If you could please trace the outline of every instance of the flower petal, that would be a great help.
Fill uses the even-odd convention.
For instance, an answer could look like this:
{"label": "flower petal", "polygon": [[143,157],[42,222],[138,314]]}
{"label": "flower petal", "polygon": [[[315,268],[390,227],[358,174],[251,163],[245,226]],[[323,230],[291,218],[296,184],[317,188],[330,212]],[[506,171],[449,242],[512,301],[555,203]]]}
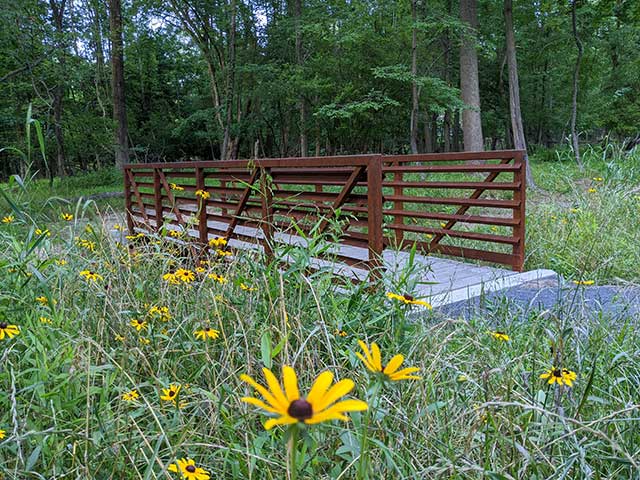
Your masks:
{"label": "flower petal", "polygon": [[279,410],[268,405],[260,400],[253,397],[241,397],[241,401],[258,407],[268,412],[282,414],[282,411]]}
{"label": "flower petal", "polygon": [[363,362],[367,369],[374,373],[377,372],[377,371],[373,365],[372,363],[371,363],[364,357],[359,353],[355,351],[355,355]]}
{"label": "flower petal", "polygon": [[274,397],[279,403],[281,407],[285,410],[287,410],[290,402],[288,402],[285,396],[281,386],[274,374],[266,367],[262,369],[269,388]]}
{"label": "flower petal", "polygon": [[400,366],[404,360],[404,356],[400,354],[397,354],[391,359],[385,367],[383,371],[383,373],[388,374],[386,375],[391,375],[396,372],[396,371]]}
{"label": "flower petal", "polygon": [[299,399],[300,397],[297,378],[295,371],[292,367],[288,366],[283,366],[282,372],[283,378],[284,387],[287,400],[289,404],[295,400]]}
{"label": "flower petal", "polygon": [[330,405],[340,398],[349,393],[355,386],[353,381],[349,379],[345,379],[338,382],[329,389],[324,395],[313,402],[309,399],[307,399],[312,405],[314,414],[319,413],[326,409]]}
{"label": "flower petal", "polygon": [[240,375],[240,379],[245,382],[252,386],[272,407],[278,410],[278,412],[286,412],[286,408],[283,410],[279,403],[267,389],[245,374]]}
{"label": "flower petal", "polygon": [[324,396],[327,391],[333,380],[333,374],[329,371],[325,371],[320,374],[315,381],[309,393],[306,398],[307,401],[313,405],[318,402],[318,400]]}
{"label": "flower petal", "polygon": [[280,417],[275,419],[269,419],[266,423],[265,421],[264,428],[269,431],[270,429],[277,425],[286,425],[296,423],[297,419],[288,415],[284,415]]}
{"label": "flower petal", "polygon": [[379,370],[377,371],[382,371],[382,362],[380,350],[377,344],[378,343],[373,342],[371,345],[371,349],[373,362],[372,362],[374,366]]}

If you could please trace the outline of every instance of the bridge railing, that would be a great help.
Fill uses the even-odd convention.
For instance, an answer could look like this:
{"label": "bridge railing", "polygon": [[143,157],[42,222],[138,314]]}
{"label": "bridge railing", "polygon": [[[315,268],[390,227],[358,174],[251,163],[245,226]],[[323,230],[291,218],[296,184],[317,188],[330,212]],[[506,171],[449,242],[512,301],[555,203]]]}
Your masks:
{"label": "bridge railing", "polygon": [[338,250],[337,255],[345,263],[370,268],[378,264],[385,246],[405,247],[414,243],[422,250],[472,259],[504,264],[518,270],[522,269],[524,257],[524,217],[525,195],[523,154],[518,151],[397,156],[367,155],[324,157],[134,164],[125,165],[125,203],[129,231],[178,231],[206,246],[210,237],[220,237],[260,243],[268,254],[284,232],[291,231],[292,218],[298,229],[319,234],[339,225],[339,244],[362,248]]}

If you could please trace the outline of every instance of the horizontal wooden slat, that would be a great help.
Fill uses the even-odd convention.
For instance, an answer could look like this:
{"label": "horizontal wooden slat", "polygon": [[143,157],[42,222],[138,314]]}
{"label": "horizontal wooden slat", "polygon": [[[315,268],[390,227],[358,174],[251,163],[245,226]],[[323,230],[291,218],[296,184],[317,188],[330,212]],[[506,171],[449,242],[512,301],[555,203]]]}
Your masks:
{"label": "horizontal wooden slat", "polygon": [[475,173],[486,172],[514,172],[520,170],[521,167],[517,165],[501,164],[481,164],[477,165],[442,165],[416,166],[412,165],[404,166],[394,166],[384,167],[383,173],[408,172],[422,172],[426,173],[431,172],[444,172],[448,173],[459,172]]}
{"label": "horizontal wooden slat", "polygon": [[426,227],[415,225],[389,224],[386,228],[408,232],[420,233],[432,235],[441,235],[450,237],[489,242],[493,243],[516,244],[520,241],[517,238],[498,235],[479,233],[460,230],[453,230],[437,228]]}
{"label": "horizontal wooden slat", "polygon": [[512,191],[520,188],[520,182],[434,182],[417,182],[395,181],[386,181],[381,184],[385,187],[423,188],[426,189],[455,189],[468,190],[472,189],[491,190],[505,190]]}
{"label": "horizontal wooden slat", "polygon": [[519,207],[519,202],[515,200],[482,199],[460,198],[447,198],[411,196],[388,195],[384,196],[384,201],[399,201],[407,203],[417,203],[441,205],[455,205],[474,206],[492,208],[498,208],[513,209]]}
{"label": "horizontal wooden slat", "polygon": [[459,215],[434,212],[427,212],[404,210],[388,209],[383,211],[383,215],[390,215],[402,217],[418,218],[445,221],[454,221],[459,222],[481,224],[503,226],[511,227],[519,224],[519,221],[509,217],[496,217],[472,215]]}

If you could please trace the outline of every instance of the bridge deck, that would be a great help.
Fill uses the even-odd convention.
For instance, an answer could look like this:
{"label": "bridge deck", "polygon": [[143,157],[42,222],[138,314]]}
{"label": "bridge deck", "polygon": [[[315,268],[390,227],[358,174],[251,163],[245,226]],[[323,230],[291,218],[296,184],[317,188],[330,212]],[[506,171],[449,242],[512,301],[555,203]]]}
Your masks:
{"label": "bridge deck", "polygon": [[[550,270],[537,270],[519,273],[508,269],[487,266],[428,255],[416,254],[410,266],[410,252],[385,249],[382,256],[385,273],[382,277],[392,290],[397,279],[405,272],[409,271],[407,286],[412,291],[396,293],[409,293],[418,298],[425,299],[435,307],[463,301],[486,293],[516,286],[533,281],[557,277],[556,273]],[[358,280],[365,280],[370,272],[366,269],[348,265],[337,260],[313,258],[311,263],[317,267],[329,267],[337,274]],[[233,238],[229,239],[229,246],[238,249],[262,249],[257,241],[264,239],[264,234],[260,229],[246,226],[236,226],[234,232],[243,236],[256,238],[256,243]],[[276,232],[273,237],[276,252],[286,260],[287,250],[290,246],[305,247],[308,241],[304,238],[290,233]],[[332,253],[364,262],[368,259],[368,249],[342,244],[332,244]],[[224,222],[208,220],[207,226],[224,232],[228,224]],[[198,239],[198,232],[195,228],[188,230],[189,236]],[[170,224],[165,228],[179,230],[178,226]],[[114,235],[123,236],[122,232],[114,231]],[[215,237],[210,234],[209,238]]]}

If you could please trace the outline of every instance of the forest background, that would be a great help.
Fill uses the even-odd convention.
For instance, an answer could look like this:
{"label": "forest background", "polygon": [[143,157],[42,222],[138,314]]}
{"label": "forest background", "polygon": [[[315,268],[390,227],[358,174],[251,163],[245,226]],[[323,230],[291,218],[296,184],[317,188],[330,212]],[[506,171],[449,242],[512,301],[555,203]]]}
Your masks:
{"label": "forest background", "polygon": [[48,151],[33,157],[35,170],[58,177],[125,162],[375,153],[437,152],[523,147],[524,138],[537,159],[556,160],[558,150],[570,150],[575,158],[576,145],[615,142],[630,150],[638,141],[640,113],[640,54],[640,2],[619,0],[526,1],[454,0],[124,0],[1,0],[0,15],[0,147],[0,179],[24,169],[24,159],[10,146],[24,151],[26,111],[41,121]]}

